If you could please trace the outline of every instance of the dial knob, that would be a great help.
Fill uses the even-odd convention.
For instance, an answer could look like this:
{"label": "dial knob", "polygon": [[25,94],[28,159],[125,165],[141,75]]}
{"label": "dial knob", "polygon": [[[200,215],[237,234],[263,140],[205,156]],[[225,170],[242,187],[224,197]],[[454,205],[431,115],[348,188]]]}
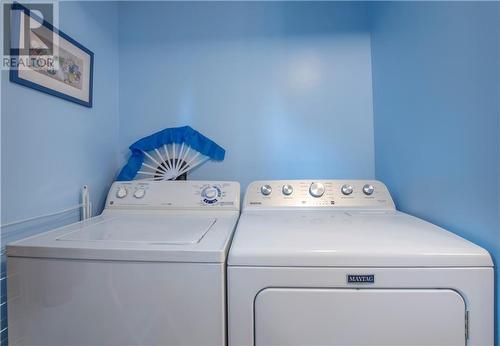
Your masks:
{"label": "dial knob", "polygon": [[365,184],[363,187],[363,191],[365,195],[369,195],[368,196],[373,194],[374,190],[374,189],[373,185],[369,184]]}
{"label": "dial knob", "polygon": [[350,185],[346,184],[341,187],[341,191],[344,195],[348,195],[352,194],[353,190],[353,187]]}
{"label": "dial knob", "polygon": [[217,190],[213,188],[207,188],[204,193],[204,197],[209,198],[207,199],[212,199],[216,197],[217,195]]}
{"label": "dial knob", "polygon": [[286,185],[283,185],[282,189],[282,193],[287,196],[291,195],[293,192],[293,186],[289,184],[284,184]]}
{"label": "dial knob", "polygon": [[211,200],[215,199],[218,195],[218,190],[215,186],[211,186],[206,188],[202,191],[202,197],[207,198],[205,199]]}
{"label": "dial knob", "polygon": [[325,192],[325,188],[323,184],[322,183],[314,182],[310,185],[309,191],[311,195],[312,196],[317,198],[321,197],[324,193]]}
{"label": "dial knob", "polygon": [[134,195],[135,198],[142,198],[144,197],[146,192],[144,188],[139,188],[135,190]]}
{"label": "dial knob", "polygon": [[261,190],[262,195],[266,196],[270,195],[272,191],[272,187],[270,185],[266,184],[266,185],[261,186],[260,192]]}
{"label": "dial knob", "polygon": [[120,186],[117,191],[116,193],[116,197],[121,199],[122,198],[126,197],[128,193],[127,189],[125,187],[121,186]]}

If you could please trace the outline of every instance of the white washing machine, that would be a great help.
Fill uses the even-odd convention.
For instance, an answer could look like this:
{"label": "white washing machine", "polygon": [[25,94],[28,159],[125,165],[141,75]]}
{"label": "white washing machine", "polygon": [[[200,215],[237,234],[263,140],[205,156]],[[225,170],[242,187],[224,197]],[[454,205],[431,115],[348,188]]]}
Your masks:
{"label": "white washing machine", "polygon": [[234,182],[156,181],[150,182],[133,181],[114,183],[109,192],[105,209],[101,216],[7,245],[8,265],[8,316],[10,345],[121,345],[189,346],[226,345],[226,258],[233,232],[239,216],[239,184]]}
{"label": "white washing machine", "polygon": [[460,345],[493,346],[493,263],[487,251],[460,237],[429,223],[396,210],[388,189],[379,181],[330,181],[261,181],[250,184],[247,190],[242,212],[228,257],[228,329],[230,346],[310,346],[456,346]]}

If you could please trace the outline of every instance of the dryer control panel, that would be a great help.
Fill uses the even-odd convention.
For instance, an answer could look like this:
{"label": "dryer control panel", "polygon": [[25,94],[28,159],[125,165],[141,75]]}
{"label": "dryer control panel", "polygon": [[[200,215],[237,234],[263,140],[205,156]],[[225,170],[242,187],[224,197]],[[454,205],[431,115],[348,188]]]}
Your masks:
{"label": "dryer control panel", "polygon": [[387,188],[382,182],[373,180],[276,180],[272,181],[260,181],[252,182],[248,187],[245,195],[244,210],[256,209],[260,210],[269,209],[298,208],[362,209],[395,210],[394,203]]}
{"label": "dryer control panel", "polygon": [[106,209],[205,209],[210,208],[220,209],[239,210],[240,204],[240,186],[238,182],[206,181],[146,181],[136,180],[134,181],[120,181],[114,182],[108,194],[106,205]]}

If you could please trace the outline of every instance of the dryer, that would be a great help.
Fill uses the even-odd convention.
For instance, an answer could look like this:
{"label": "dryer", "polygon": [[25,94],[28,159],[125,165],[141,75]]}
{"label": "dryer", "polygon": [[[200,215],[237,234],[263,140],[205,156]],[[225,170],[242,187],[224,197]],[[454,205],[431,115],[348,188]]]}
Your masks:
{"label": "dryer", "polygon": [[462,345],[493,346],[493,281],[494,277],[491,257],[486,250],[454,234],[427,222],[396,210],[386,185],[378,181],[335,180],[301,181],[257,181],[248,186],[240,219],[228,257],[228,328],[230,346],[313,346],[455,346]]}
{"label": "dryer", "polygon": [[239,216],[240,198],[239,184],[234,182],[180,181],[137,181],[114,182],[109,192],[104,212],[99,216],[7,245],[8,265],[8,316],[10,345],[136,345],[189,346],[226,345],[226,257],[233,232]]}

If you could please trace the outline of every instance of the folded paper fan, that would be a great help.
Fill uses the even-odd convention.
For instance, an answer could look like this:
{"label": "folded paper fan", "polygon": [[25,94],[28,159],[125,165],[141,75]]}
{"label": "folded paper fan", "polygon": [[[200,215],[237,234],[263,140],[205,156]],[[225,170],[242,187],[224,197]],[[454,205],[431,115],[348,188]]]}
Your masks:
{"label": "folded paper fan", "polygon": [[126,164],[121,171],[117,179],[119,181],[123,181],[136,179],[153,180],[185,180],[188,172],[209,160],[223,161],[225,154],[225,150],[214,142],[200,133],[187,126],[183,127],[173,128],[166,129],[141,139],[130,146],[131,156]]}

